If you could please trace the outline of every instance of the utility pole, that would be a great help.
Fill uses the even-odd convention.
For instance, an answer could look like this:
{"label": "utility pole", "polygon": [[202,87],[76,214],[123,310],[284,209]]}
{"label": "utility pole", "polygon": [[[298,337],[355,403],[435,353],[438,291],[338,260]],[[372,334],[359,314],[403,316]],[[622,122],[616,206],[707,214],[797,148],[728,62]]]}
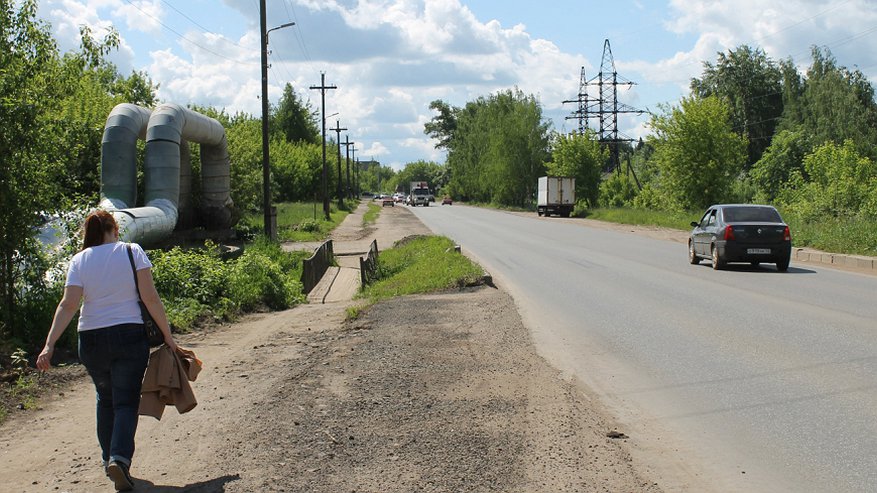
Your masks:
{"label": "utility pole", "polygon": [[361,197],[360,178],[361,180],[361,170],[358,162],[355,157],[356,149],[354,145],[351,150],[352,158],[354,161],[354,187],[356,191],[356,196],[357,198]]}
{"label": "utility pole", "polygon": [[337,89],[336,85],[326,86],[325,81],[325,73],[321,73],[321,82],[320,86],[310,86],[311,90],[321,90],[321,119],[322,123],[321,127],[322,133],[322,193],[324,214],[327,221],[330,221],[330,208],[328,194],[328,172],[326,158],[326,131],[325,108],[325,98],[326,90]]}
{"label": "utility pole", "polygon": [[337,186],[336,193],[339,203],[339,208],[343,208],[342,182],[341,161],[341,148],[340,135],[341,131],[345,131],[349,129],[340,127],[340,121],[336,119],[336,127],[332,130],[336,131],[337,155]]}
{"label": "utility pole", "polygon": [[344,143],[346,151],[346,166],[347,188],[347,194],[350,199],[354,199],[353,193],[353,189],[351,186],[350,156],[350,147],[356,143],[349,141],[349,135],[345,135],[345,141]]}

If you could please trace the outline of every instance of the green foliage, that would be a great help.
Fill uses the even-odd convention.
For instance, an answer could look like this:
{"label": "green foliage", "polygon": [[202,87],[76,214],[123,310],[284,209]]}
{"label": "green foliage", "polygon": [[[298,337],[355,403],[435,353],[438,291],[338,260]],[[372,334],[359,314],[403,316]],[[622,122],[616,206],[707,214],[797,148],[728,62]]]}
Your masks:
{"label": "green foliage", "polygon": [[447,191],[464,201],[523,206],[533,201],[536,179],[544,174],[544,164],[548,159],[548,124],[543,121],[541,107],[535,97],[525,95],[518,89],[504,91],[470,102],[463,108],[454,108],[438,100],[430,106],[440,111],[440,115],[427,125],[424,132],[440,140],[440,145],[448,149],[447,165],[450,178]]}
{"label": "green foliage", "polygon": [[410,192],[410,183],[414,181],[426,181],[431,189],[435,190],[440,189],[446,186],[448,180],[447,167],[434,162],[421,160],[415,162],[407,163],[402,170],[396,173],[389,182],[389,189],[406,193]]}
{"label": "green foliage", "polygon": [[750,170],[750,176],[759,193],[760,201],[772,202],[777,196],[783,185],[788,182],[793,173],[803,174],[803,159],[812,149],[812,145],[805,132],[784,130],[774,136],[770,146],[765,152],[762,157]]}
{"label": "green foliage", "polygon": [[260,210],[263,202],[262,171],[261,121],[244,114],[238,114],[231,121],[230,126],[226,128],[229,155],[231,160],[230,178],[231,188],[231,197],[236,207],[243,211],[249,211]]}
{"label": "green foliage", "polygon": [[599,192],[599,203],[601,207],[619,207],[632,205],[634,200],[638,194],[639,190],[634,179],[629,174],[620,172],[614,172],[600,183]]}
{"label": "green foliage", "polygon": [[365,289],[362,296],[373,301],[396,296],[429,292],[477,284],[484,274],[482,269],[464,256],[455,252],[453,242],[446,237],[426,236],[405,241],[391,249],[381,252],[378,258],[379,272],[379,280]]}
{"label": "green foliage", "polygon": [[778,66],[759,48],[753,48],[747,45],[742,45],[726,53],[719,53],[716,65],[705,61],[702,79],[693,79],[691,86],[692,94],[699,98],[715,95],[728,105],[730,112],[729,117],[733,130],[745,138],[748,143],[748,159],[745,164],[746,169],[760,159],[774,132],[779,118],[783,111],[781,72]]}
{"label": "green foliage", "polygon": [[390,193],[394,184],[394,177],[396,173],[391,167],[382,165],[376,161],[359,161],[360,190],[364,192],[368,191],[375,193]]}
{"label": "green foliage", "polygon": [[[277,236],[282,241],[317,241],[325,239],[329,232],[339,225],[350,212],[344,210],[338,210],[336,203],[330,203],[330,221],[326,221],[323,216],[321,203],[313,203],[292,202],[276,204],[277,212]],[[260,211],[245,215],[239,225],[240,229],[248,231],[264,231],[264,214]]]}
{"label": "green foliage", "polygon": [[37,3],[32,0],[19,2],[3,1],[0,5],[0,129],[0,229],[3,233],[0,237],[0,327],[5,333],[0,335],[23,336],[18,301],[22,266],[29,258],[38,254],[36,246],[30,236],[40,222],[39,212],[53,210],[60,198],[60,191],[52,182],[61,172],[60,158],[54,153],[56,142],[50,133],[44,131],[49,124],[50,114],[61,94],[61,81],[60,64],[56,46],[47,26],[36,18]]}
{"label": "green foliage", "polygon": [[321,147],[316,144],[302,143],[292,144],[281,139],[273,139],[271,148],[272,190],[273,201],[278,202],[306,201],[316,199],[319,188],[322,164]]}
{"label": "green foliage", "polygon": [[601,172],[608,155],[593,132],[588,131],[584,135],[578,134],[555,134],[552,153],[552,160],[544,165],[548,175],[556,176],[575,177],[576,199],[585,201],[588,207],[593,207],[597,205],[600,191]]}
{"label": "green foliage", "polygon": [[283,261],[276,261],[281,253],[273,249],[268,242],[263,241],[254,248],[247,249],[241,257],[233,264],[229,278],[228,291],[232,300],[244,311],[250,311],[263,304],[274,310],[282,310],[305,300],[302,293],[300,257],[295,265],[286,260],[287,267],[298,267],[284,269]]}
{"label": "green foliage", "polygon": [[456,133],[457,125],[457,116],[459,109],[451,106],[442,100],[434,100],[429,104],[429,109],[437,111],[438,115],[434,116],[424,127],[424,133],[437,141],[435,145],[436,148],[450,148],[452,139]]}
{"label": "green foliage", "polygon": [[587,218],[617,223],[650,226],[656,226],[682,230],[691,230],[690,222],[699,218],[703,211],[687,212],[670,212],[653,209],[631,208],[626,207],[622,208],[599,208],[590,210]]}
{"label": "green foliage", "polygon": [[303,101],[296,93],[292,85],[288,82],[284,88],[283,93],[278,106],[272,115],[274,126],[284,137],[286,142],[295,143],[319,144],[321,140],[319,124],[319,117],[315,109],[311,108],[310,103]]}
{"label": "green foliage", "polygon": [[277,243],[269,242],[260,237],[253,243],[248,245],[240,257],[233,260],[223,260],[216,245],[208,242],[203,249],[184,250],[177,247],[167,252],[150,251],[156,287],[162,297],[171,323],[183,330],[188,330],[204,319],[232,319],[239,313],[255,310],[262,306],[275,310],[284,309],[303,301],[302,288],[299,279],[301,275],[301,259],[306,256],[306,252],[285,253]]}
{"label": "green foliage", "polygon": [[807,221],[823,217],[850,219],[859,217],[872,219],[877,218],[877,165],[870,159],[859,154],[854,143],[847,140],[842,146],[830,142],[819,146],[804,158],[804,173],[794,172],[789,180],[780,191],[778,201],[787,210]]}
{"label": "green foliage", "polygon": [[851,139],[860,155],[877,158],[877,104],[872,84],[860,70],[851,70],[838,65],[828,48],[812,47],[812,63],[803,80],[789,89],[788,96],[793,102],[784,114],[780,129],[801,130],[809,137],[814,145],[819,145],[830,141],[839,144]]}
{"label": "green foliage", "polygon": [[807,221],[783,209],[783,217],[790,227],[794,244],[798,247],[809,247],[824,251],[858,255],[877,256],[877,218],[858,218],[854,220],[843,218],[821,218]]}
{"label": "green foliage", "polygon": [[654,147],[653,159],[660,173],[658,185],[651,189],[660,196],[657,202],[673,210],[700,209],[729,197],[733,181],[737,179],[746,160],[746,140],[731,130],[728,106],[714,96],[704,98],[683,98],[680,106],[671,108],[662,115],[654,115],[650,125],[655,132],[648,140]]}

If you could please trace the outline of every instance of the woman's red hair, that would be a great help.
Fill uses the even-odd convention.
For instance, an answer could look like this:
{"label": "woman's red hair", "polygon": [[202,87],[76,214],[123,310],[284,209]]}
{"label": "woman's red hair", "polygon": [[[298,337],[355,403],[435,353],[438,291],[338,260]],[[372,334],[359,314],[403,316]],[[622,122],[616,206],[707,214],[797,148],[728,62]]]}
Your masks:
{"label": "woman's red hair", "polygon": [[103,244],[105,233],[110,232],[118,231],[118,226],[115,220],[111,214],[104,210],[96,210],[88,215],[85,220],[84,227],[84,233],[83,250],[95,246]]}

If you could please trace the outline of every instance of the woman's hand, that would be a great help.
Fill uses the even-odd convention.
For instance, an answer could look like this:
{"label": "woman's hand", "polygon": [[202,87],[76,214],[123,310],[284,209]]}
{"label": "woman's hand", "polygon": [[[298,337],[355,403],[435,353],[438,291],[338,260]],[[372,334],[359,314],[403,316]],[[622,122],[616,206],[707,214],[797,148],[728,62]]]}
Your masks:
{"label": "woman's hand", "polygon": [[38,356],[36,364],[37,368],[41,371],[46,371],[50,368],[52,355],[53,356],[54,348],[48,345],[43,348],[42,352]]}
{"label": "woman's hand", "polygon": [[179,348],[172,336],[165,336],[165,345],[166,345],[175,352],[179,352]]}

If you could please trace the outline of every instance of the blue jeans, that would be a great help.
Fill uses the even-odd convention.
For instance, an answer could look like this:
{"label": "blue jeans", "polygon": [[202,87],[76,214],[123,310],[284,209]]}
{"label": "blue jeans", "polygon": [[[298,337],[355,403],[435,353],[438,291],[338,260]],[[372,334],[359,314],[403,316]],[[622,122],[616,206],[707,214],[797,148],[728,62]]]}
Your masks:
{"label": "blue jeans", "polygon": [[105,464],[109,461],[118,461],[130,466],[135,448],[134,439],[139,418],[138,412],[142,382],[149,356],[149,348],[143,324],[124,324],[110,327],[79,332],[79,357],[94,382],[97,394],[97,434]]}

